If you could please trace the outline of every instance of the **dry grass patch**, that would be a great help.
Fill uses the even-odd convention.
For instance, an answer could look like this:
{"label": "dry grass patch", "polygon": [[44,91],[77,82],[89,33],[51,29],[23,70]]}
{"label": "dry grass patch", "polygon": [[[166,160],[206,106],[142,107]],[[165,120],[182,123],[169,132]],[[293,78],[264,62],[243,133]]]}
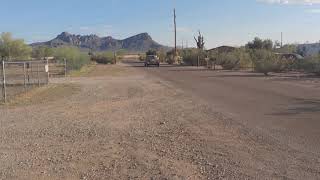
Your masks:
{"label": "dry grass patch", "polygon": [[95,69],[86,75],[89,77],[106,76],[117,77],[126,76],[130,72],[129,68],[123,67],[125,66],[115,65],[98,65],[94,68]]}
{"label": "dry grass patch", "polygon": [[88,65],[83,66],[80,70],[72,71],[70,72],[69,76],[72,77],[77,77],[86,76],[94,71],[96,67],[96,64],[93,63]]}
{"label": "dry grass patch", "polygon": [[129,73],[129,69],[125,67],[117,65],[103,64],[91,64],[83,67],[79,70],[70,72],[69,76],[72,77],[90,77],[109,76],[116,77],[123,76],[127,75]]}
{"label": "dry grass patch", "polygon": [[51,84],[49,85],[31,90],[24,94],[19,95],[14,98],[5,105],[9,106],[26,105],[40,104],[44,103],[51,102],[64,98],[66,98],[78,92],[80,92],[80,87],[79,85],[71,84]]}

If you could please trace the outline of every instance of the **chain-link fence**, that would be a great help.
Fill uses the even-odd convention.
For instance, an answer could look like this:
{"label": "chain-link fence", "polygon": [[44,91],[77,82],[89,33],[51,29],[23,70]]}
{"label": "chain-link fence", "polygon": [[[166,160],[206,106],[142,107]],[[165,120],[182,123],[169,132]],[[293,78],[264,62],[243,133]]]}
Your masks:
{"label": "chain-link fence", "polygon": [[1,64],[0,79],[1,77],[1,86],[0,90],[1,92],[0,101],[5,102],[15,96],[22,93],[26,92],[31,89],[35,87],[39,87],[45,85],[49,83],[50,74],[49,69],[52,68],[53,72],[52,76],[60,75],[65,76],[66,74],[66,63],[50,62],[47,60],[41,60],[37,61],[14,61],[16,62],[8,61],[2,61]]}

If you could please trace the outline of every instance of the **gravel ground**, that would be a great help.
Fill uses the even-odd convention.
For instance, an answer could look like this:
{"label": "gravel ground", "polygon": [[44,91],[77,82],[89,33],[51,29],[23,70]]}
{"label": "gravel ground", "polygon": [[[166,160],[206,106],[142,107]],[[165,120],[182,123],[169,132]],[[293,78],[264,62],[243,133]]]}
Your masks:
{"label": "gravel ground", "polygon": [[100,66],[87,77],[57,79],[52,82],[56,85],[73,84],[78,90],[71,95],[65,96],[56,96],[55,100],[41,101],[11,106],[0,106],[0,179],[320,179],[320,157],[314,154],[301,153],[270,139],[239,124],[217,111],[213,107],[201,100],[191,96],[178,89],[172,84],[163,80],[151,77],[142,71],[123,66]]}

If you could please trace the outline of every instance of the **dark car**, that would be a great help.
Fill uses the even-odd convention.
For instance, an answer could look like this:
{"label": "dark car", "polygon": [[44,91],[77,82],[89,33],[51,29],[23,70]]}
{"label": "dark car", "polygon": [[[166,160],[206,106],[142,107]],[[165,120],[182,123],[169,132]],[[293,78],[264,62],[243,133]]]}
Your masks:
{"label": "dark car", "polygon": [[158,56],[154,55],[148,55],[146,58],[145,63],[145,67],[147,67],[153,65],[160,67],[158,66],[160,66],[160,62]]}

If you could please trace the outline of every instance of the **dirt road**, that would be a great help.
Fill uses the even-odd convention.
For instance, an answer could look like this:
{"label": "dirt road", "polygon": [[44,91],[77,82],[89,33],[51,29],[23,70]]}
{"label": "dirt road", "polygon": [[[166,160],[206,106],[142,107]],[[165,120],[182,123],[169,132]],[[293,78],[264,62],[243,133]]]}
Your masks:
{"label": "dirt road", "polygon": [[[320,78],[314,78],[296,77],[300,74],[274,74],[274,76],[266,77],[262,74],[241,72],[228,72],[224,71],[216,72],[194,67],[179,67],[165,66],[161,68],[151,68],[143,70],[149,73],[173,83],[178,87],[188,92],[193,96],[200,97],[234,119],[247,127],[252,128],[265,133],[269,136],[295,149],[320,154]],[[139,63],[134,65],[139,67]]]}
{"label": "dirt road", "polygon": [[[98,66],[89,74],[84,77],[78,77],[54,80],[50,86],[30,93],[15,103],[7,106],[0,106],[0,179],[320,179],[320,155],[307,142],[306,149],[300,147],[300,141],[285,143],[281,140],[281,133],[269,133],[270,128],[257,118],[257,126],[251,118],[245,119],[246,115],[239,114],[228,105],[232,98],[221,97],[216,93],[223,89],[226,93],[238,91],[244,95],[253,95],[248,100],[261,102],[262,92],[258,91],[254,94],[245,94],[247,86],[235,79],[233,89],[222,88],[223,83],[228,88],[228,84],[219,79],[221,86],[212,86],[209,80],[199,81],[210,77],[202,78],[204,72],[193,71],[183,68],[154,68],[146,69],[123,64],[115,66]],[[243,110],[253,105],[239,102]],[[263,92],[267,99],[277,93]],[[245,98],[238,97],[237,93],[230,95],[240,100]],[[214,95],[209,95],[210,89],[199,90],[211,87]],[[261,110],[269,104],[261,104]],[[267,127],[264,132],[258,130],[263,127]],[[313,126],[307,134],[312,135]],[[275,98],[276,103],[284,102]],[[312,96],[311,92],[306,92],[307,96]],[[290,87],[291,93],[296,92]],[[306,85],[301,82],[301,88]],[[258,111],[254,116],[260,116]],[[257,111],[257,106],[252,110]],[[256,81],[262,81],[258,77]]]}

